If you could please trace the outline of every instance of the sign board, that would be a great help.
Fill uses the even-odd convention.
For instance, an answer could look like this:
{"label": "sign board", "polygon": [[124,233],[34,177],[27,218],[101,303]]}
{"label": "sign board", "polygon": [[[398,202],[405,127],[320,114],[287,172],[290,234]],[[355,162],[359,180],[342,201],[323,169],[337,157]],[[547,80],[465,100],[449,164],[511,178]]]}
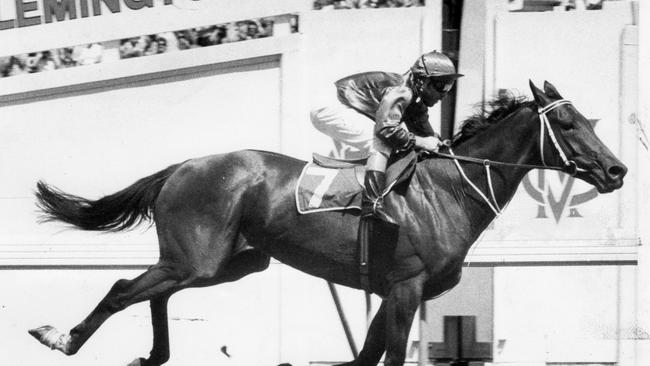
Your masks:
{"label": "sign board", "polygon": [[0,57],[97,42],[101,42],[137,36],[225,23],[263,17],[295,13],[305,10],[311,3],[303,0],[265,0],[263,6],[256,0],[17,0],[0,2]]}

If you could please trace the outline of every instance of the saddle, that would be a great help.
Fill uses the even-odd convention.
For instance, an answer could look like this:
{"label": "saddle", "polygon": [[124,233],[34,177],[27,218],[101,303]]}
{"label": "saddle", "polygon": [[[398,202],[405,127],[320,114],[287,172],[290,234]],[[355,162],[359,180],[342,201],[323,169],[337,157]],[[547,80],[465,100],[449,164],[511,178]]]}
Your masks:
{"label": "saddle", "polygon": [[367,162],[368,158],[352,159],[341,159],[325,156],[317,153],[313,153],[312,158],[314,163],[322,167],[336,169],[340,169],[353,168],[357,166],[364,166]]}
{"label": "saddle", "polygon": [[[337,159],[313,153],[313,161],[306,164],[299,178],[296,188],[296,206],[299,214],[308,214],[327,211],[361,210],[361,199],[363,192],[363,183],[366,159],[355,159],[351,160]],[[361,284],[366,290],[376,292],[385,286],[385,280],[388,274],[397,242],[398,227],[375,219],[368,229],[369,240],[357,240]],[[409,179],[415,170],[418,155],[412,151],[405,154],[391,156],[386,173],[386,192],[390,191]],[[364,242],[373,242],[372,248],[368,247]]]}
{"label": "saddle", "polygon": [[[308,214],[326,211],[361,210],[361,195],[363,191],[363,181],[365,173],[365,164],[368,159],[353,159],[349,160],[333,158],[314,153],[312,157],[313,161],[306,164],[301,173],[296,186],[296,206],[299,214]],[[386,174],[386,191],[389,191],[410,178],[415,169],[417,155],[414,151],[403,155],[396,155],[390,159]]]}

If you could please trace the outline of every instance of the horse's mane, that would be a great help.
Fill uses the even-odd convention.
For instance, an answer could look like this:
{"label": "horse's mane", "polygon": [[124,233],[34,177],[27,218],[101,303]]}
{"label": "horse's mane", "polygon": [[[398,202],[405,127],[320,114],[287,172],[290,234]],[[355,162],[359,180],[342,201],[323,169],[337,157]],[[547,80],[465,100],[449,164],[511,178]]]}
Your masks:
{"label": "horse's mane", "polygon": [[492,100],[477,104],[475,113],[465,120],[461,122],[461,127],[458,133],[452,138],[452,146],[456,146],[483,132],[515,111],[534,102],[529,101],[525,96],[516,95],[510,91],[500,92],[498,96]]}

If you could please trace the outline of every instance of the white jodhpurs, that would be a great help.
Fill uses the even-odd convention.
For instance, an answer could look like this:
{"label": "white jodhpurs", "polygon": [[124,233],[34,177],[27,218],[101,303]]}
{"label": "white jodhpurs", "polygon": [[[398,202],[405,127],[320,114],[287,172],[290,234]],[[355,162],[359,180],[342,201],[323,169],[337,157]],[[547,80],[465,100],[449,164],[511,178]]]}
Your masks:
{"label": "white jodhpurs", "polygon": [[337,158],[350,159],[368,157],[367,169],[385,172],[387,159],[391,151],[390,147],[375,135],[375,123],[366,116],[338,102],[324,106],[313,109],[310,114],[312,124],[318,130],[333,139],[335,147],[333,155]]}

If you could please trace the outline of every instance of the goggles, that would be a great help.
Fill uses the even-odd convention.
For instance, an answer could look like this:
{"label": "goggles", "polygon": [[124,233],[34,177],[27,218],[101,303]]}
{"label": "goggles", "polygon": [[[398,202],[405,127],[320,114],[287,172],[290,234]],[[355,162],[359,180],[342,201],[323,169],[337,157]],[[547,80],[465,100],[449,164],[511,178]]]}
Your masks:
{"label": "goggles", "polygon": [[430,78],[430,82],[434,89],[438,92],[442,94],[447,93],[452,89],[454,82],[454,80],[442,80],[435,78]]}

